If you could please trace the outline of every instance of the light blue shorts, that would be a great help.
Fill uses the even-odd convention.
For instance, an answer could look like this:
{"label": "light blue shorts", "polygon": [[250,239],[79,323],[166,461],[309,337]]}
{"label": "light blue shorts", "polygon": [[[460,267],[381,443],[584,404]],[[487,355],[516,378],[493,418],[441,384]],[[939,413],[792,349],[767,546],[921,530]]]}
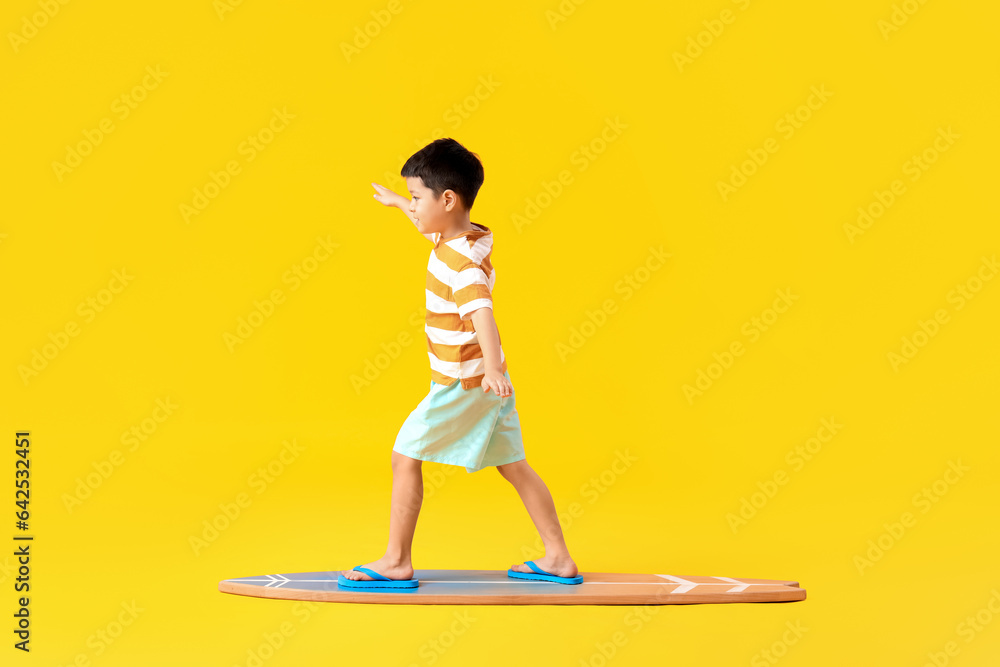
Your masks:
{"label": "light blue shorts", "polygon": [[[523,446],[519,418],[515,405],[515,394],[513,390],[510,396],[497,396],[492,389],[484,392],[481,386],[463,390],[460,379],[451,384],[445,385],[431,381],[429,392],[406,419],[397,435],[393,450],[415,459],[462,466],[470,473],[489,467],[512,463],[526,458]],[[510,381],[509,371],[503,374]]]}

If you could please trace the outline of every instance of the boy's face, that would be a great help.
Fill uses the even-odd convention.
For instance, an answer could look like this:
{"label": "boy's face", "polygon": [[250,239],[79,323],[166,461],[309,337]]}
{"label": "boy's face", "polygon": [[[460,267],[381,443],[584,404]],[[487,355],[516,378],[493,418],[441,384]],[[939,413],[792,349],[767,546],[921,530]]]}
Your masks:
{"label": "boy's face", "polygon": [[437,200],[432,191],[425,187],[420,177],[406,177],[407,188],[411,196],[409,211],[417,220],[418,229],[422,233],[429,233],[442,232],[447,223],[447,213],[457,210],[459,203],[458,195],[451,190],[445,190]]}

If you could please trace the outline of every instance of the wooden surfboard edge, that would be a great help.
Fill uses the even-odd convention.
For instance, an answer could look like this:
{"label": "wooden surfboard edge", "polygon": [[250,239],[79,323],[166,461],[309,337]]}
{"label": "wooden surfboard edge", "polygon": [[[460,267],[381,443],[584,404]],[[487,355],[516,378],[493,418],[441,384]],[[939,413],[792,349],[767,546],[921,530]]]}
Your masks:
{"label": "wooden surfboard edge", "polygon": [[798,587],[778,586],[752,593],[701,593],[637,595],[632,599],[609,600],[606,596],[597,594],[563,593],[548,590],[543,597],[531,598],[522,593],[506,595],[475,596],[448,594],[428,594],[422,591],[420,595],[413,595],[420,588],[403,591],[348,591],[335,585],[328,591],[285,588],[276,588],[222,580],[217,587],[220,592],[250,597],[299,601],[375,604],[446,605],[565,605],[620,606],[786,602],[806,600],[806,591]]}

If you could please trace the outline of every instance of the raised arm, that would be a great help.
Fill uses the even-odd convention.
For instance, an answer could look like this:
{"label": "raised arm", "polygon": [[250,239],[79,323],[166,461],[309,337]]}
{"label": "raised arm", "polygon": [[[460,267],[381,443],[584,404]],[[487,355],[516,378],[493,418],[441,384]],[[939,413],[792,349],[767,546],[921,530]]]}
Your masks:
{"label": "raised arm", "polygon": [[[376,200],[387,206],[398,208],[413,224],[416,229],[417,225],[416,221],[412,216],[409,210],[410,200],[403,196],[381,185],[371,182],[372,186],[376,189],[377,193],[373,195]],[[422,234],[426,238],[433,243],[435,242],[434,234]]]}

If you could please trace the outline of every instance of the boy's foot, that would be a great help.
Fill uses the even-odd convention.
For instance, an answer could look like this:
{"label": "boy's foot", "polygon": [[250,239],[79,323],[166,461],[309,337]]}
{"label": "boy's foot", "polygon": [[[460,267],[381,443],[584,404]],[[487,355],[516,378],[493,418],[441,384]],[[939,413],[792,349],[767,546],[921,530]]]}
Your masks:
{"label": "boy's foot", "polygon": [[[412,565],[391,561],[385,557],[371,563],[363,564],[363,567],[371,569],[384,576],[394,580],[408,580],[413,578],[413,570]],[[351,569],[339,571],[346,578],[353,580],[372,580],[373,578],[362,572]]]}
{"label": "boy's foot", "polygon": [[[556,576],[565,577],[574,577],[578,575],[577,565],[570,557],[558,558],[550,556],[531,560],[541,569]],[[534,571],[527,565],[522,562],[511,567],[514,571],[519,572],[533,573]]]}

